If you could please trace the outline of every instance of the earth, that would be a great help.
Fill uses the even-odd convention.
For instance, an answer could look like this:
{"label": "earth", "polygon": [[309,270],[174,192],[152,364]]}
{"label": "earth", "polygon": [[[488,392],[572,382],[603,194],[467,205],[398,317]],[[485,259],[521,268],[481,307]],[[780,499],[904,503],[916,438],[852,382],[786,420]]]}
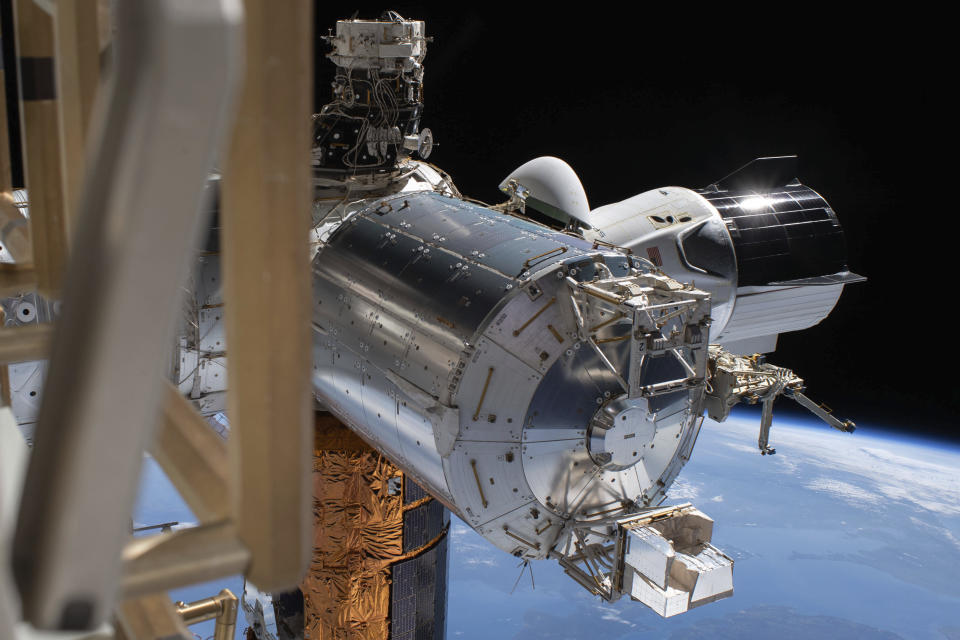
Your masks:
{"label": "earth", "polygon": [[534,565],[533,586],[527,574],[516,584],[520,571],[514,559],[498,552],[460,521],[453,525],[448,633],[450,639],[495,638],[587,639],[794,638],[872,639],[921,638],[960,640],[960,452],[960,448],[861,428],[854,434],[839,433],[815,421],[775,421],[770,436],[777,455],[762,457],[756,447],[759,416],[737,413],[724,423],[705,421],[691,459],[669,492],[666,504],[691,502],[715,520],[713,544],[734,558],[734,596],[666,620],[629,598],[608,605],[583,590],[554,563],[545,560]]}
{"label": "earth", "polygon": [[[453,640],[500,638],[548,639],[775,638],[782,640],[806,638],[865,639],[927,638],[960,640],[960,451],[960,447],[862,428],[852,435],[836,432],[818,422],[777,419],[770,434],[775,456],[760,456],[756,444],[759,416],[738,412],[723,424],[705,421],[691,460],[672,487],[666,504],[691,502],[715,520],[713,544],[734,558],[734,596],[665,620],[628,597],[610,605],[589,594],[549,560],[533,563],[533,580],[517,566],[516,559],[499,551],[455,517],[452,522],[447,637]],[[138,525],[175,521],[189,527],[192,517],[154,462],[148,461],[134,522]],[[243,587],[239,577],[171,592],[173,598],[188,601],[212,595],[225,586],[240,595]],[[200,639],[212,636],[212,626],[191,628]],[[245,625],[239,620],[238,638]]]}

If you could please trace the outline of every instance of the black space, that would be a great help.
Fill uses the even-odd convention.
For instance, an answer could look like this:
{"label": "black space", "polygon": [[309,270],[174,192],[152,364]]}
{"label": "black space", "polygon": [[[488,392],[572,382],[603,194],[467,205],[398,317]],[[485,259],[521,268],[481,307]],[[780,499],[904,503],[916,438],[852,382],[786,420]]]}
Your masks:
{"label": "black space", "polygon": [[[845,228],[851,269],[870,281],[847,287],[835,311],[820,325],[802,332],[783,334],[770,361],[792,368],[807,381],[809,395],[862,425],[960,440],[955,412],[960,406],[955,356],[957,325],[955,268],[957,224],[951,159],[955,73],[941,69],[951,43],[938,30],[935,16],[900,9],[897,14],[876,9],[846,14],[838,4],[825,8],[785,2],[754,9],[707,9],[688,3],[642,4],[618,11],[603,5],[571,12],[522,6],[317,3],[315,22],[320,35],[357,10],[360,17],[374,18],[387,8],[427,22],[427,33],[435,38],[426,57],[424,125],[433,130],[437,144],[430,160],[451,174],[463,193],[492,203],[501,200],[496,184],[513,168],[540,154],[562,157],[578,172],[594,208],[660,186],[703,187],[757,156],[799,154],[801,180],[827,197]],[[327,100],[334,67],[323,56],[327,46],[317,40],[317,108]],[[794,411],[792,403],[780,401],[778,413]],[[13,48],[5,32],[4,49]]]}
{"label": "black space", "polygon": [[[426,57],[424,126],[432,128],[437,144],[430,160],[451,174],[463,193],[488,202],[502,201],[496,185],[515,167],[538,155],[555,155],[567,161],[579,174],[593,208],[664,185],[703,187],[758,156],[798,154],[801,180],[828,199],[845,227],[851,270],[869,278],[867,283],[847,287],[836,309],[823,323],[806,331],[782,334],[771,362],[792,368],[807,381],[809,395],[862,425],[960,440],[955,412],[960,406],[955,369],[957,279],[952,276],[958,213],[952,203],[954,184],[942,159],[952,103],[937,65],[944,54],[925,43],[939,41],[910,13],[861,12],[843,17],[838,7],[821,8],[785,3],[737,12],[701,9],[690,3],[644,3],[641,9],[617,11],[598,4],[596,10],[560,11],[523,6],[415,5],[399,3],[318,7],[316,20],[320,34],[359,8],[359,17],[374,18],[386,7],[425,22],[433,38]],[[333,68],[322,45],[317,59],[318,105],[326,101]],[[776,406],[779,414],[804,411],[785,399]]]}

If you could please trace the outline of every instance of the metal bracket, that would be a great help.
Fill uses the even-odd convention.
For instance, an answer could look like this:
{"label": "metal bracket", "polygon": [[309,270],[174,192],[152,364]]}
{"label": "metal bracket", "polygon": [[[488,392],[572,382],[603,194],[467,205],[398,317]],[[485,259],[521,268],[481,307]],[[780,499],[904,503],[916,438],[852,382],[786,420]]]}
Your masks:
{"label": "metal bracket", "polygon": [[762,355],[747,356],[732,354],[719,345],[709,345],[709,368],[710,378],[707,385],[706,406],[711,418],[718,421],[726,420],[733,406],[740,402],[751,404],[761,403],[762,411],[758,447],[762,455],[773,455],[777,450],[769,445],[769,434],[772,423],[773,402],[781,395],[792,399],[835,429],[849,433],[855,431],[855,424],[849,420],[840,420],[834,417],[829,410],[811,400],[801,392],[805,382],[791,370],[767,363]]}

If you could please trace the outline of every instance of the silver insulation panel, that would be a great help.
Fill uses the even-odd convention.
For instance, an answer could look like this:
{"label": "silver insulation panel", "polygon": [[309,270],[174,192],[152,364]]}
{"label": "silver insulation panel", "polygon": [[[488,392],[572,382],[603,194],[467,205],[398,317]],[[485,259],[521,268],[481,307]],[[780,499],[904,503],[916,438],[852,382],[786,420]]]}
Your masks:
{"label": "silver insulation panel", "polygon": [[709,304],[707,295],[657,273],[643,272],[632,257],[518,218],[440,194],[419,191],[376,200],[341,225],[314,257],[314,385],[318,399],[495,545],[518,556],[544,558],[551,549],[570,549],[571,530],[564,525],[657,504],[689,455],[702,405]]}

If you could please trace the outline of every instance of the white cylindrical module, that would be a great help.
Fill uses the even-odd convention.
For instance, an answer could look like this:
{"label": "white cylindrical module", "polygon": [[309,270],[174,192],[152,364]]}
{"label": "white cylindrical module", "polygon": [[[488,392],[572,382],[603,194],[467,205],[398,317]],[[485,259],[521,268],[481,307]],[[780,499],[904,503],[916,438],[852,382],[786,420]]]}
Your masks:
{"label": "white cylindrical module", "polygon": [[645,268],[623,252],[600,248],[580,238],[431,191],[371,199],[370,205],[341,224],[314,258],[314,386],[319,400],[491,542],[514,555],[532,558],[575,556],[574,524],[604,520],[659,503],[692,450],[702,409],[709,314],[709,295]]}
{"label": "white cylindrical module", "polygon": [[666,273],[683,282],[691,282],[711,294],[711,312],[713,319],[710,332],[710,340],[715,342],[732,315],[737,291],[737,260],[733,242],[721,216],[709,202],[695,191],[680,187],[664,187],[639,194],[623,201],[599,207],[590,212],[588,220],[592,228],[584,230],[584,236],[591,240],[598,240],[629,249],[635,254],[649,260]]}
{"label": "white cylindrical module", "polygon": [[679,187],[660,188],[593,210],[586,220],[591,228],[583,230],[585,237],[624,247],[650,260],[677,279],[690,282],[711,293],[713,322],[709,340],[739,351],[773,351],[778,333],[809,328],[824,319],[834,307],[845,284],[863,279],[847,270],[842,229],[835,214],[823,198],[809,187],[795,183],[763,191],[704,190],[699,192]]}

